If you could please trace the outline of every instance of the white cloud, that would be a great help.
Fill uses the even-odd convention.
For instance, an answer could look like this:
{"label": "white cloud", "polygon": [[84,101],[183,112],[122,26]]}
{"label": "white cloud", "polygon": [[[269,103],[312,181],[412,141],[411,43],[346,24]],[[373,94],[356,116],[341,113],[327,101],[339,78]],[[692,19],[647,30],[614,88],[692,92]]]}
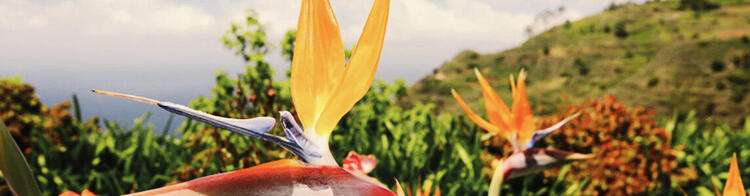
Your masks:
{"label": "white cloud", "polygon": [[[103,24],[96,27],[92,27],[92,32],[111,34],[126,32],[153,34],[185,34],[194,31],[204,31],[210,29],[215,24],[215,20],[214,16],[208,14],[199,8],[188,5],[163,3],[145,0],[129,1],[124,5],[120,2],[115,4],[111,4],[104,9],[98,10],[109,15],[98,19],[99,21],[93,21],[92,24],[103,22]],[[109,9],[114,8],[115,10]]]}
{"label": "white cloud", "polygon": [[193,31],[205,31],[216,23],[214,16],[210,15],[199,8],[191,5],[155,0],[131,0],[127,1],[107,0],[82,0],[51,2],[41,2],[21,0],[10,0],[0,5],[0,24],[6,27],[2,33],[47,30],[67,31],[87,35],[98,35],[102,34],[113,35],[122,35],[131,33],[151,35],[176,34],[184,34]]}
{"label": "white cloud", "polygon": [[[228,0],[191,2],[160,0],[84,0],[54,1],[6,0],[0,7],[0,51],[8,51],[0,56],[24,64],[32,64],[36,61],[60,62],[50,66],[60,67],[113,66],[111,62],[116,61],[122,64],[159,64],[161,68],[181,67],[187,62],[201,62],[196,59],[216,59],[212,62],[237,62],[230,52],[223,48],[218,40],[232,21],[241,21],[247,8],[253,8],[259,13],[261,20],[267,27],[269,41],[274,48],[281,39],[285,31],[296,26],[300,0],[262,0],[250,1]],[[582,0],[520,0],[498,1],[476,0],[393,0],[382,65],[379,75],[388,79],[403,78],[413,82],[461,50],[472,49],[482,52],[493,52],[516,46],[525,40],[524,28],[533,22],[536,15],[543,11],[565,6],[567,10],[544,28],[561,23],[568,19],[577,19],[598,11],[609,5],[610,1]],[[364,24],[373,0],[331,0],[339,20],[345,44],[350,47],[356,42]],[[278,64],[287,65],[274,53],[269,60]]]}
{"label": "white cloud", "polygon": [[[229,27],[230,22],[242,20],[246,9],[253,8],[259,13],[262,23],[266,24],[269,42],[273,48],[267,59],[280,74],[289,64],[279,57],[277,45],[287,30],[296,27],[300,0],[219,0],[215,1],[145,0],[0,0],[0,75],[5,76],[20,75],[36,86],[43,100],[52,103],[68,98],[71,92],[85,93],[90,88],[114,89],[145,95],[163,95],[161,99],[184,103],[198,95],[209,93],[213,80],[211,73],[219,67],[233,73],[242,71],[242,61],[222,46],[219,39]],[[575,19],[598,12],[609,5],[610,1],[588,0],[514,0],[502,1],[480,0],[391,0],[391,14],[378,76],[388,79],[404,78],[409,82],[415,82],[464,49],[473,49],[482,52],[495,52],[521,44],[526,39],[523,29],[533,21],[537,13],[564,5],[567,11],[561,18]],[[330,0],[339,21],[345,45],[352,46],[358,38],[374,0]],[[99,108],[97,114],[116,114],[122,112],[105,110],[105,106],[95,103],[120,104],[104,99],[81,96],[81,100],[95,102],[92,108]],[[136,116],[142,113],[143,109],[129,109],[128,113]],[[127,116],[122,119],[131,119],[135,116]]]}

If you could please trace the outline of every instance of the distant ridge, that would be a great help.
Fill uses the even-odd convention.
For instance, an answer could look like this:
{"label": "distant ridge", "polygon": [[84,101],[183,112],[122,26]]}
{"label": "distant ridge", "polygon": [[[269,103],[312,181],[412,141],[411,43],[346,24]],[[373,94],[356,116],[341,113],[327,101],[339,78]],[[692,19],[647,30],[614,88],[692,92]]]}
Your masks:
{"label": "distant ridge", "polygon": [[455,88],[476,111],[484,111],[480,102],[481,93],[472,69],[477,68],[485,75],[506,103],[511,103],[508,76],[523,68],[529,70],[528,85],[529,97],[535,110],[547,113],[555,110],[557,105],[564,102],[577,104],[588,98],[600,98],[605,94],[611,94],[628,105],[634,106],[639,105],[654,109],[658,115],[670,115],[675,111],[684,112],[695,110],[702,117],[710,116],[737,125],[745,116],[750,115],[750,32],[750,6],[741,0],[712,2],[716,6],[703,11],[697,11],[687,8],[677,1],[651,2],[645,4],[614,7],[602,13],[558,26],[531,38],[519,47],[493,54],[481,54],[471,51],[463,51],[412,87],[410,102],[418,101],[436,104],[439,111],[460,112],[458,106],[450,94],[450,88]]}

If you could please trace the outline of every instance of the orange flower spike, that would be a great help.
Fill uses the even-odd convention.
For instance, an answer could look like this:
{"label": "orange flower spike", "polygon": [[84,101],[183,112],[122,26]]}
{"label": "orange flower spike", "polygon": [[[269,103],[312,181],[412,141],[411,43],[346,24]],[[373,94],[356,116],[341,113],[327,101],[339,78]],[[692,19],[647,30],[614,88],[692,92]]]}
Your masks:
{"label": "orange flower spike", "polygon": [[489,189],[489,195],[499,195],[503,180],[525,175],[578,160],[591,158],[591,155],[541,148],[533,148],[534,144],[545,136],[559,128],[572,119],[577,117],[579,113],[574,114],[559,122],[554,125],[541,130],[535,130],[534,119],[527,96],[525,83],[526,75],[525,69],[520,71],[518,80],[514,79],[513,75],[509,75],[513,102],[510,110],[503,102],[483,76],[475,68],[475,73],[482,89],[485,105],[490,122],[486,121],[471,111],[463,99],[451,88],[451,92],[462,108],[474,122],[488,131],[497,133],[505,137],[513,145],[514,153],[498,165],[495,169]]}
{"label": "orange flower spike", "polygon": [[299,17],[298,29],[296,35],[298,42],[295,46],[290,78],[292,98],[301,122],[305,129],[313,128],[323,110],[325,105],[333,95],[345,70],[345,55],[338,25],[329,2],[325,0],[303,0]]}
{"label": "orange flower spike", "polygon": [[324,108],[316,125],[316,133],[329,135],[338,122],[367,92],[370,88],[376,73],[380,58],[386,30],[389,10],[389,0],[376,0],[369,15],[363,31],[352,53],[344,72],[339,85],[334,94]]}
{"label": "orange flower spike", "polygon": [[488,116],[491,123],[499,128],[502,133],[500,134],[507,134],[510,128],[509,124],[511,121],[511,113],[509,109],[506,105],[494,90],[487,80],[482,76],[478,69],[474,69],[477,79],[482,89],[485,104],[486,112]]}
{"label": "orange flower spike", "polygon": [[512,108],[513,118],[514,122],[512,123],[517,134],[518,139],[521,143],[525,143],[531,140],[531,136],[532,137],[535,130],[534,120],[533,115],[531,111],[530,105],[528,101],[525,84],[526,74],[525,70],[521,70],[519,74],[518,80],[515,84],[513,92],[513,104]]}
{"label": "orange flower spike", "polygon": [[486,80],[476,68],[475,73],[482,89],[486,109],[490,121],[488,122],[473,112],[471,110],[462,98],[458,95],[454,89],[450,89],[453,95],[461,107],[475,123],[487,131],[496,133],[505,137],[510,142],[514,149],[515,153],[533,147],[537,140],[557,129],[573,118],[578,117],[577,113],[552,126],[542,130],[535,130],[534,119],[527,96],[525,83],[526,75],[525,71],[521,70],[517,81],[514,79],[513,75],[509,75],[513,101],[513,106],[509,109]]}
{"label": "orange flower spike", "polygon": [[282,110],[279,115],[281,127],[284,131],[285,138],[267,133],[277,122],[272,118],[264,117],[249,119],[234,119],[215,116],[180,105],[127,94],[99,91],[94,92],[133,100],[153,105],[174,113],[238,133],[263,139],[280,145],[298,156],[303,162],[291,160],[281,160],[239,170],[203,177],[178,184],[138,193],[132,195],[244,195],[248,194],[265,195],[319,195],[324,194],[363,195],[390,195],[394,194],[376,179],[365,175],[375,167],[375,157],[367,156],[357,156],[345,162],[345,166],[357,171],[352,171],[339,167],[330,150],[328,143],[330,134],[338,122],[369,89],[375,74],[381,53],[389,11],[389,0],[375,0],[363,32],[347,65],[345,61],[344,50],[338,25],[328,0],[302,0],[290,81],[292,98],[303,127],[299,126],[290,112]]}
{"label": "orange flower spike", "polygon": [[290,78],[292,98],[304,130],[304,135],[312,140],[314,144],[320,147],[322,158],[312,161],[317,164],[337,165],[328,148],[329,136],[339,121],[369,90],[376,72],[379,61],[387,25],[390,0],[375,0],[362,34],[354,49],[351,57],[346,65],[343,46],[338,25],[328,0],[303,0],[297,32],[297,42],[295,46]]}
{"label": "orange flower spike", "polygon": [[451,92],[454,97],[458,102],[461,107],[467,114],[477,125],[486,130],[489,132],[500,134],[500,129],[494,125],[488,122],[479,116],[471,110],[462,98],[458,94],[454,89],[451,89]]}
{"label": "orange flower spike", "polygon": [[723,191],[723,195],[726,196],[745,196],[747,195],[745,191],[739,171],[736,153],[734,153],[732,159],[730,166],[728,177]]}

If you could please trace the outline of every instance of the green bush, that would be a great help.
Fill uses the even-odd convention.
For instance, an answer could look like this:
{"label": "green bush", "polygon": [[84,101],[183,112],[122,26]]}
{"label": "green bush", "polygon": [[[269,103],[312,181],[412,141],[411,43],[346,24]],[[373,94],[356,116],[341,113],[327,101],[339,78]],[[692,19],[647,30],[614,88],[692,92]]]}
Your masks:
{"label": "green bush", "polygon": [[586,76],[590,72],[590,68],[589,65],[584,62],[583,61],[582,59],[578,58],[576,58],[573,63],[573,67],[579,71],[577,72],[581,75]]}
{"label": "green bush", "polygon": [[[741,168],[745,168],[750,167],[750,143],[746,142],[750,139],[750,117],[746,117],[744,126],[737,130],[724,123],[712,121],[700,121],[696,119],[695,112],[691,112],[686,115],[674,115],[671,119],[663,120],[661,124],[666,129],[670,136],[671,143],[674,148],[679,150],[676,156],[680,167],[694,168],[697,172],[697,178],[689,183],[680,186],[690,195],[712,195],[714,185],[722,192],[723,185],[726,180],[730,162],[732,157],[732,153],[737,153],[738,157],[738,163]],[[740,172],[744,182],[750,182],[750,170],[741,169]]]}
{"label": "green bush", "polygon": [[654,76],[654,77],[649,78],[648,83],[647,81],[647,86],[650,88],[654,87],[659,84],[660,81],[659,78]]}
{"label": "green bush", "polygon": [[727,76],[727,80],[731,84],[732,94],[731,98],[734,102],[738,103],[743,101],[748,92],[750,92],[750,75],[750,71],[746,71],[736,71],[731,73]]}
{"label": "green bush", "polygon": [[338,161],[343,159],[348,151],[352,150],[377,157],[378,163],[372,175],[387,184],[393,185],[393,177],[397,178],[402,182],[412,185],[424,183],[438,185],[444,195],[459,195],[469,193],[481,193],[486,191],[489,179],[481,173],[483,165],[479,157],[483,152],[481,137],[482,131],[470,122],[449,114],[435,115],[431,113],[435,105],[417,103],[413,108],[404,109],[395,104],[397,100],[405,97],[407,88],[401,80],[390,86],[380,81],[377,86],[370,90],[367,94],[339,124],[331,140],[333,152]]}
{"label": "green bush", "polygon": [[627,22],[625,21],[619,21],[615,24],[614,31],[614,35],[619,38],[624,38],[628,36],[629,35],[627,30],[626,29]]}
{"label": "green bush", "polygon": [[680,0],[679,3],[679,9],[687,9],[695,11],[706,11],[716,9],[720,7],[720,5],[709,1],[710,0]]}
{"label": "green bush", "polygon": [[[159,187],[170,182],[176,182],[177,176],[171,172],[182,167],[187,159],[178,157],[189,157],[183,151],[184,147],[180,141],[173,136],[163,135],[167,130],[158,133],[154,127],[145,125],[148,114],[136,120],[131,128],[123,128],[117,123],[104,121],[104,127],[98,126],[99,122],[97,116],[85,122],[80,121],[79,107],[75,98],[72,105],[67,101],[50,108],[40,102],[31,85],[16,81],[1,80],[0,83],[4,89],[0,101],[1,118],[15,132],[14,136],[30,165],[44,195],[56,195],[66,190],[80,191],[87,188],[106,195],[113,195]],[[0,190],[4,195],[9,194],[8,187],[2,186]]]}
{"label": "green bush", "polygon": [[712,60],[711,67],[712,71],[716,72],[720,72],[724,70],[725,68],[725,63],[722,61],[718,60],[714,60],[713,62]]}

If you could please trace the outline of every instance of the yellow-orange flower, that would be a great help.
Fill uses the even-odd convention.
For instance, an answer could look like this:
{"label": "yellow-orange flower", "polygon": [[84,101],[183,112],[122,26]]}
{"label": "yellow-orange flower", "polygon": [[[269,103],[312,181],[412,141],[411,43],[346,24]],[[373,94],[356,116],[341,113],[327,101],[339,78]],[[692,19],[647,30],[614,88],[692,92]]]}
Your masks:
{"label": "yellow-orange flower", "polygon": [[473,112],[455,90],[451,88],[451,92],[462,108],[475,123],[487,131],[506,137],[512,144],[515,152],[532,147],[537,139],[535,135],[541,137],[558,128],[564,124],[569,120],[577,116],[577,114],[570,117],[553,126],[543,130],[536,131],[533,117],[527,97],[525,81],[526,77],[526,72],[522,69],[517,80],[511,75],[510,80],[513,102],[511,108],[508,108],[492,87],[476,68],[475,73],[481,87],[487,115],[489,119],[489,122],[485,120]]}
{"label": "yellow-orange flower", "polygon": [[262,165],[200,178],[178,184],[142,192],[136,195],[184,195],[188,194],[203,195],[224,195],[252,193],[262,195],[322,195],[332,194],[357,195],[393,195],[387,187],[375,179],[365,175],[375,167],[375,157],[352,154],[344,162],[344,168],[338,166],[328,147],[328,139],[337,123],[369,89],[375,74],[381,53],[389,11],[389,0],[375,0],[363,32],[347,64],[345,65],[344,49],[338,25],[328,0],[302,0],[290,79],[292,97],[304,129],[298,125],[291,113],[287,111],[280,111],[280,123],[285,133],[285,138],[267,133],[275,124],[275,119],[268,117],[261,117],[249,119],[234,119],[211,115],[182,105],[126,94],[95,90],[96,93],[129,99],[153,105],[174,113],[238,133],[263,139],[280,145],[298,156],[303,162],[292,160],[283,160],[266,163]]}
{"label": "yellow-orange flower", "polygon": [[532,148],[536,141],[562,126],[568,121],[578,116],[577,113],[548,128],[541,130],[535,130],[534,119],[527,97],[525,82],[526,72],[522,69],[517,80],[511,75],[510,80],[513,101],[512,108],[507,107],[484,77],[483,77],[477,69],[474,70],[482,90],[487,115],[489,118],[489,122],[473,112],[455,90],[451,88],[451,92],[462,108],[474,122],[487,131],[506,137],[514,149],[514,153],[502,161],[495,169],[489,189],[489,195],[499,195],[503,180],[526,175],[573,161],[591,158],[592,155],[583,154],[550,149]]}
{"label": "yellow-orange flower", "polygon": [[328,0],[302,0],[291,72],[291,94],[303,128],[299,127],[290,112],[282,111],[280,116],[287,138],[282,138],[266,133],[275,123],[274,118],[262,117],[251,119],[232,119],[210,115],[181,105],[138,96],[106,91],[92,90],[96,93],[129,99],[153,105],[190,118],[235,132],[267,140],[278,144],[299,156],[305,162],[318,165],[337,165],[328,147],[329,136],[338,122],[368,91],[375,75],[380,58],[388,17],[390,0],[376,0],[374,4],[359,40],[346,66],[345,53],[338,25]]}
{"label": "yellow-orange flower", "polygon": [[[339,120],[352,108],[354,104],[364,96],[370,87],[376,72],[379,61],[385,33],[389,10],[389,0],[376,0],[371,11],[363,31],[346,66],[345,53],[338,25],[328,0],[307,0],[302,2],[291,71],[291,94],[306,136],[310,137],[314,143],[324,147],[322,154],[328,154],[328,138]],[[331,164],[332,156],[327,160],[322,160]]]}

